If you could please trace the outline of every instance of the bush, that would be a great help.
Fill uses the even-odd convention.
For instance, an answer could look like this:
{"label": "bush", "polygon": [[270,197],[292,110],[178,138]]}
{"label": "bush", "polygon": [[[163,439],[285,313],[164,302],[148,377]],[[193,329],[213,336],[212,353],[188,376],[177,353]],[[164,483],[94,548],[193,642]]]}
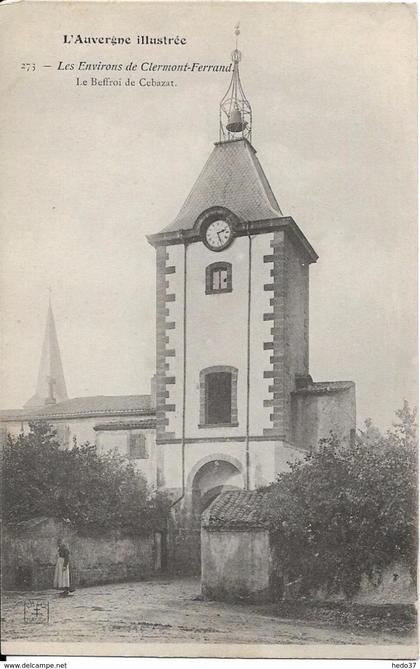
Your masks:
{"label": "bush", "polygon": [[343,447],[334,435],[320,442],[319,447],[301,462],[292,464],[290,472],[279,474],[277,482],[270,487],[272,515],[275,528],[275,543],[279,564],[283,566],[289,581],[301,577],[304,591],[324,587],[330,592],[343,591],[349,598],[358,590],[363,572],[372,577],[395,561],[407,561],[414,579],[416,571],[417,536],[417,458],[415,414],[405,402],[403,409],[396,413],[400,421],[384,436],[368,422],[353,447]]}
{"label": "bush", "polygon": [[99,455],[95,446],[88,443],[65,450],[60,447],[54,430],[42,420],[30,423],[30,431],[27,435],[9,436],[3,455],[3,481],[2,492],[5,523],[14,523],[38,516],[51,516],[69,519],[81,534],[102,534],[114,529],[123,534],[136,535],[146,534],[164,525],[169,508],[166,497],[151,490],[143,477],[123,458],[115,453]]}

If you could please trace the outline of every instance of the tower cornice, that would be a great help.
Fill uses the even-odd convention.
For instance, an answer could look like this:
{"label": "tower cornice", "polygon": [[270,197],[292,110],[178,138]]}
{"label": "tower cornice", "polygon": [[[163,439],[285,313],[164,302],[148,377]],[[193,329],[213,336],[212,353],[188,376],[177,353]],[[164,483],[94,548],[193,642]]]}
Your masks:
{"label": "tower cornice", "polygon": [[[285,216],[276,218],[257,221],[237,221],[235,228],[235,237],[252,236],[282,230],[288,232],[293,240],[301,247],[305,254],[308,263],[313,263],[317,261],[318,255],[301,230],[292,217],[288,216]],[[155,247],[179,244],[189,244],[201,241],[202,237],[199,229],[195,228],[185,230],[169,231],[148,235],[147,239],[150,244]]]}

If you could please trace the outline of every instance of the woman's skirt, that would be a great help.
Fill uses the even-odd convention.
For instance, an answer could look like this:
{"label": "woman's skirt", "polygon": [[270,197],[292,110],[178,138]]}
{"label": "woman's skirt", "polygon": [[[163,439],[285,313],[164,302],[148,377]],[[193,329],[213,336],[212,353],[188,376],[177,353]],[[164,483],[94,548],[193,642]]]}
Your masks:
{"label": "woman's skirt", "polygon": [[69,565],[64,569],[64,557],[59,557],[56,564],[54,578],[54,588],[58,589],[69,588],[70,586],[70,580]]}

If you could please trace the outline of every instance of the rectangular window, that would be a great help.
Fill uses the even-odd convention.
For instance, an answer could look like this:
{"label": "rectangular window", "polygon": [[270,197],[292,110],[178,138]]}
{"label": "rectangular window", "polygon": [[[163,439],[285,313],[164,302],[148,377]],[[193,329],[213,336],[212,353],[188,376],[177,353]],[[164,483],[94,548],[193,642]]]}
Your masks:
{"label": "rectangular window", "polygon": [[216,262],[207,266],[205,272],[205,284],[206,294],[212,294],[232,292],[232,267],[231,263],[223,262]]}
{"label": "rectangular window", "polygon": [[232,375],[228,372],[215,372],[206,375],[205,384],[205,391],[206,405],[205,418],[207,424],[229,424],[232,420]]}
{"label": "rectangular window", "polygon": [[129,459],[148,459],[148,454],[145,441],[145,435],[141,433],[134,434],[130,432],[129,441]]}

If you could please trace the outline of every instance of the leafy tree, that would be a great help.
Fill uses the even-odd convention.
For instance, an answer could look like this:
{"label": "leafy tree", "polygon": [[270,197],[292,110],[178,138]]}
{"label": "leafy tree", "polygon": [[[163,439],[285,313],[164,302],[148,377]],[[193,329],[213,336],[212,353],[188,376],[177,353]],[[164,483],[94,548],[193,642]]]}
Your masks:
{"label": "leafy tree", "polygon": [[95,446],[88,443],[65,450],[60,447],[54,430],[42,420],[30,423],[30,432],[16,437],[9,436],[3,455],[2,495],[5,523],[14,523],[38,516],[50,516],[68,518],[82,534],[96,534],[116,530],[123,534],[144,534],[163,525],[169,508],[167,499],[149,488],[144,477],[135,470],[133,466],[114,452],[99,456]]}
{"label": "leafy tree", "polygon": [[363,572],[371,577],[398,559],[408,562],[414,578],[416,570],[417,538],[417,455],[416,413],[405,401],[403,408],[397,412],[398,421],[384,436],[368,421],[353,447],[343,447],[334,435],[320,442],[319,447],[298,463],[291,464],[291,471],[278,475],[278,481],[269,488],[271,512],[275,529],[275,543],[279,564],[283,566],[290,580],[301,576],[304,589],[323,587],[330,591],[343,590],[349,597],[358,590]]}

